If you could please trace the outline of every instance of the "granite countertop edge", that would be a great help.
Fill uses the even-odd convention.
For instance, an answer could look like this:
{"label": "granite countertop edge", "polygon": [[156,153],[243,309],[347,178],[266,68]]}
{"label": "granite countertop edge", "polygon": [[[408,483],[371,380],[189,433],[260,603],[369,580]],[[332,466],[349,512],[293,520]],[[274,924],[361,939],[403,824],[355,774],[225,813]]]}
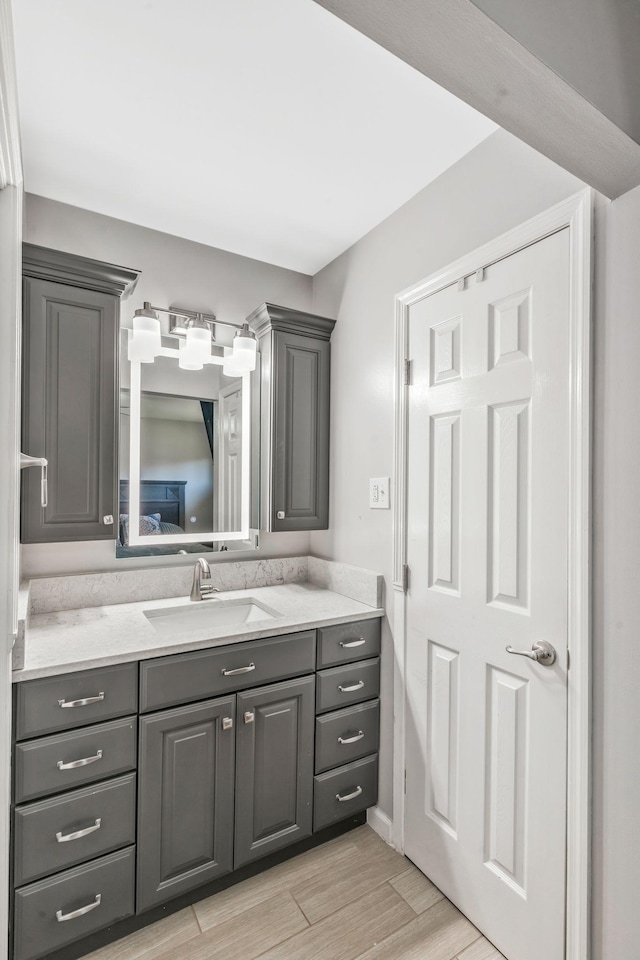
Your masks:
{"label": "granite countertop edge", "polygon": [[186,637],[178,631],[174,636],[164,637],[155,632],[143,611],[189,605],[189,597],[114,605],[110,607],[93,607],[32,616],[26,628],[24,668],[12,671],[12,681],[16,683],[118,664],[195,651],[361,620],[381,618],[386,614],[383,608],[370,606],[324,588],[302,583],[229,591],[217,595],[220,600],[253,597],[282,613],[278,618],[195,632]]}

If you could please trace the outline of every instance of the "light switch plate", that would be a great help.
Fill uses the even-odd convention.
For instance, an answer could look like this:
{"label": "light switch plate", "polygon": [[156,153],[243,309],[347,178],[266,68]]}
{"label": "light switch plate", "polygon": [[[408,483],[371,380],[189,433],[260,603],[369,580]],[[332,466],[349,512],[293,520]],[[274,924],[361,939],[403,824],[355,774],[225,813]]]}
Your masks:
{"label": "light switch plate", "polygon": [[387,509],[390,507],[389,490],[389,477],[371,478],[369,482],[369,506],[373,509]]}

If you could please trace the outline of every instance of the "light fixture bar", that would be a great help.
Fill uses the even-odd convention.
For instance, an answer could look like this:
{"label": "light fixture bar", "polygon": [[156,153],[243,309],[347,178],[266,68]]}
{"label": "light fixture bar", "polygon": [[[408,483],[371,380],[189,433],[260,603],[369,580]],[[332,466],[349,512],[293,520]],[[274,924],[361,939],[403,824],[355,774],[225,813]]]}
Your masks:
{"label": "light fixture bar", "polygon": [[214,314],[209,314],[197,311],[192,311],[179,307],[164,308],[156,306],[150,306],[153,311],[169,314],[182,319],[189,320],[199,319],[211,324],[218,324],[237,329],[242,329],[243,324],[239,324],[217,319]]}

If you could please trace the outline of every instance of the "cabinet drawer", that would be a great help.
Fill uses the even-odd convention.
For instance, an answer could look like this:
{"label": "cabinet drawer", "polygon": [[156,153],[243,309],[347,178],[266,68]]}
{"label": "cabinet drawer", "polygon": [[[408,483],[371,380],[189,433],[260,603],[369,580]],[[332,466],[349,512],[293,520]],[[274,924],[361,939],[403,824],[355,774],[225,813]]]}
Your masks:
{"label": "cabinet drawer", "polygon": [[136,735],[137,721],[134,716],[76,731],[46,737],[15,745],[15,802],[17,803],[75,787],[85,783],[96,781],[134,769],[136,765]]}
{"label": "cabinet drawer", "polygon": [[317,665],[319,669],[353,661],[378,656],[380,652],[381,625],[379,618],[361,621],[322,628],[318,629],[318,654]]}
{"label": "cabinet drawer", "polygon": [[316,708],[317,712],[321,713],[355,703],[364,701],[379,696],[379,658],[361,661],[354,664],[329,669],[318,672],[317,677]]}
{"label": "cabinet drawer", "polygon": [[315,665],[315,630],[236,644],[190,653],[178,654],[141,663],[140,686],[140,711],[146,712],[164,707],[192,702],[277,680],[313,672]]}
{"label": "cabinet drawer", "polygon": [[315,770],[317,774],[378,751],[379,742],[379,700],[375,700],[326,714],[316,719],[315,760]]}
{"label": "cabinet drawer", "polygon": [[137,712],[137,663],[118,665],[18,683],[16,695],[16,739],[21,740],[65,729],[70,729]]}
{"label": "cabinet drawer", "polygon": [[19,886],[136,842],[135,841],[136,780],[135,773],[71,792],[57,797],[16,808],[14,818],[14,885]]}
{"label": "cabinet drawer", "polygon": [[377,802],[378,769],[378,757],[374,755],[351,763],[314,778],[314,831],[317,831],[337,821],[368,808]]}
{"label": "cabinet drawer", "polygon": [[15,894],[14,935],[14,960],[30,960],[47,955],[65,945],[88,935],[134,913],[134,846],[19,889]]}

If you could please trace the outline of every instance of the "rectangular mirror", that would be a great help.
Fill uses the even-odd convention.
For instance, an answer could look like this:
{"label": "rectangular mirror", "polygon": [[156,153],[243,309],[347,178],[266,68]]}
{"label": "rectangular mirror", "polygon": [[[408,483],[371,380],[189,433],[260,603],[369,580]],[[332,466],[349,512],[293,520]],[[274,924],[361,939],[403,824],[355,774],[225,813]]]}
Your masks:
{"label": "rectangular mirror", "polygon": [[259,447],[259,372],[234,377],[224,376],[221,357],[212,357],[199,372],[178,367],[178,347],[164,347],[153,363],[130,363],[126,358],[126,330],[124,337],[120,419],[120,499],[119,534],[115,555],[125,558],[254,549],[257,541],[257,451]]}

